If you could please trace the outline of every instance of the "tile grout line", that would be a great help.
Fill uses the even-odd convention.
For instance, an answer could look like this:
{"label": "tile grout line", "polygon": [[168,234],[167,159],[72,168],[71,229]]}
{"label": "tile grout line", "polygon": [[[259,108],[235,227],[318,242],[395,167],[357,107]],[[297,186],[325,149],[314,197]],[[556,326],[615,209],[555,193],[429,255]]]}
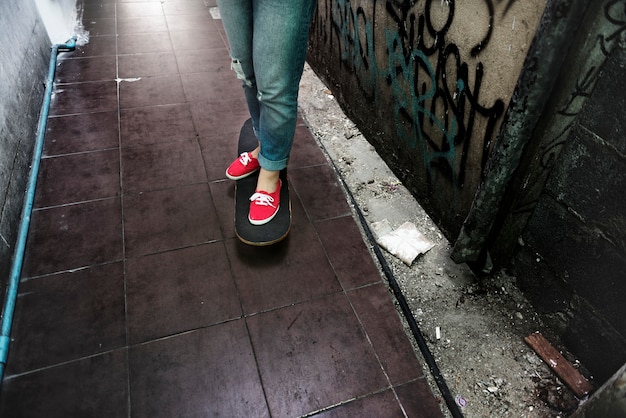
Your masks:
{"label": "tile grout line", "polygon": [[[397,393],[394,385],[381,359],[381,357],[376,348],[370,337],[370,335],[365,326],[356,308],[353,303],[352,299],[346,290],[345,295],[348,300],[350,306],[359,324],[361,329],[364,334],[381,370],[386,378],[388,384],[388,388],[385,388],[391,390],[397,403],[401,410],[405,418],[408,418],[406,411]],[[370,394],[366,395],[369,396]]]}
{"label": "tile grout line", "polygon": [[[369,334],[350,296],[351,293],[363,288],[384,284],[381,277],[381,281],[367,284],[351,289],[346,289],[342,281],[338,280],[340,286],[342,291],[337,293],[342,293],[347,300],[354,316],[358,322],[359,326],[365,337],[387,382],[387,387],[381,389],[377,392],[368,393],[350,400],[329,407],[324,410],[329,410],[342,405],[350,403],[361,398],[365,398],[377,393],[381,393],[387,390],[391,390],[397,403],[401,410],[405,418],[408,418],[406,411],[397,393],[389,375],[374,344],[371,339]],[[322,241],[316,228],[314,227],[316,236],[320,244],[324,251],[325,256],[336,277],[338,277],[334,264],[328,254],[328,250]],[[304,416],[312,416],[320,412],[319,410]],[[313,226],[313,221],[309,219],[310,222]]]}
{"label": "tile grout line", "polygon": [[119,47],[118,24],[118,5],[116,1],[113,5],[114,10],[115,54],[115,74],[116,88],[117,110],[118,147],[119,159],[119,188],[120,192],[121,230],[122,260],[123,274],[124,312],[125,343],[124,352],[125,357],[127,409],[127,417],[130,418],[132,409],[131,400],[130,363],[129,328],[128,318],[127,271],[125,240],[124,207],[123,167],[121,120],[120,95],[120,88],[121,86],[119,72]]}

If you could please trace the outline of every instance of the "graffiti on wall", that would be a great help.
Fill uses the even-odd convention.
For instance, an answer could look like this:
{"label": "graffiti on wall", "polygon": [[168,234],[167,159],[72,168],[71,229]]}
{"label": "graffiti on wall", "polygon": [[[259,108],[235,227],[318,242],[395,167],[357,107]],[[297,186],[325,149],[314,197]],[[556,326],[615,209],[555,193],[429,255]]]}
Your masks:
{"label": "graffiti on wall", "polygon": [[[470,147],[478,147],[480,156],[470,164],[478,164],[483,169],[496,134],[495,130],[505,111],[505,103],[500,99],[485,104],[481,99],[481,92],[487,87],[483,84],[485,69],[479,55],[490,45],[496,19],[506,15],[517,0],[478,0],[486,14],[484,36],[469,48],[472,64],[462,59],[469,54],[453,41],[449,34],[456,25],[464,25],[463,21],[455,16],[455,0],[376,0],[365,2],[345,0],[325,0],[326,25],[330,26],[326,33],[316,35],[327,43],[331,51],[336,51],[340,65],[352,74],[364,97],[376,105],[390,105],[381,103],[381,95],[390,93],[393,98],[392,108],[397,138],[413,149],[418,149],[429,176],[444,175],[452,184],[453,188],[464,187]],[[323,30],[324,25],[313,25]],[[359,3],[366,3],[367,10]]]}
{"label": "graffiti on wall", "polygon": [[555,160],[566,140],[568,135],[584,105],[593,91],[604,64],[613,49],[617,46],[626,47],[626,2],[622,0],[609,0],[603,7],[603,12],[600,20],[598,32],[594,37],[595,41],[591,49],[584,54],[585,60],[578,65],[581,70],[573,88],[565,101],[557,111],[557,121],[553,124],[559,128],[548,135],[547,146],[542,155],[541,167],[547,171],[551,170]]}
{"label": "graffiti on wall", "polygon": [[[507,191],[510,205],[497,231],[491,229],[495,211],[501,210],[498,200],[493,199],[468,216],[466,224],[472,226],[471,234],[465,231],[456,239],[454,255],[455,260],[472,260],[488,245],[491,255],[504,260],[510,258],[516,250],[517,239],[526,229],[538,203],[548,195],[559,204],[570,205],[568,195],[554,189],[555,183],[546,187],[555,167],[559,169],[553,179],[566,178],[572,169],[579,169],[571,160],[578,152],[568,153],[559,161],[560,154],[567,142],[575,143],[580,140],[572,132],[578,124],[599,138],[605,133],[610,118],[601,111],[605,109],[611,110],[610,99],[603,99],[605,92],[599,92],[599,97],[591,102],[591,108],[584,108],[594,92],[598,81],[602,79],[611,86],[619,86],[618,81],[605,77],[615,77],[601,74],[614,48],[626,48],[626,0],[602,0],[589,3],[587,9],[572,8],[569,15],[558,9],[558,3],[548,14],[549,18],[542,30],[541,37],[552,41],[543,43],[545,50],[569,51],[559,69],[554,67],[547,74],[553,74],[555,84],[548,105],[543,110],[538,124],[534,127],[530,145],[525,151],[523,168],[513,175],[511,188]],[[571,29],[564,31],[551,23],[557,20],[565,21],[563,15],[571,21]],[[503,131],[504,136],[517,141],[517,127],[512,123],[513,130]],[[486,243],[488,235],[492,234],[491,243]],[[525,113],[519,112],[520,118],[524,118]],[[524,107],[527,102],[520,101]],[[555,49],[555,43],[561,46]],[[529,78],[534,73],[528,72]]]}

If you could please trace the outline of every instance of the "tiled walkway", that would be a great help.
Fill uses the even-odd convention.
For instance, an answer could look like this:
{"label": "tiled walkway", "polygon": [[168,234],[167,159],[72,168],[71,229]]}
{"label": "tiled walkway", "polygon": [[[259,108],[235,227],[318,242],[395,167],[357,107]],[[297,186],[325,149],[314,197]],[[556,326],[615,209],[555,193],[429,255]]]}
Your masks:
{"label": "tiled walkway", "polygon": [[295,417],[305,415],[331,417],[441,417],[439,406],[399,320],[387,288],[369,254],[333,172],[305,124],[300,122],[289,168],[294,223],[289,238],[277,246],[262,249],[246,246],[233,237],[234,183],[224,178],[224,168],[235,157],[238,133],[247,115],[240,84],[231,72],[225,39],[219,20],[213,20],[203,0],[124,2],[86,0],[84,20],[91,42],[72,53],[61,53],[15,316],[10,353],[1,395],[1,417]]}

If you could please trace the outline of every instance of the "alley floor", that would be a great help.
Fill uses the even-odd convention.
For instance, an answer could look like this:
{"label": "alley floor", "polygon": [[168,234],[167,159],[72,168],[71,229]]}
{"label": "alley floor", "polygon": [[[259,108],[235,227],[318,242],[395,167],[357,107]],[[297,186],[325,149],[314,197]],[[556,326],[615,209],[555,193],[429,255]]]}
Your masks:
{"label": "alley floor", "polygon": [[239,130],[248,117],[241,85],[232,72],[222,24],[210,14],[215,0],[143,1],[85,0],[83,20],[90,41],[72,52],[60,53],[11,339],[11,345],[1,393],[0,416],[5,417],[356,417],[442,417],[436,389],[429,386],[419,359],[405,333],[386,284],[370,254],[334,172],[305,122],[299,121],[289,172],[293,221],[289,238],[277,245],[261,248],[241,244],[234,234],[234,182],[225,178],[224,170],[236,156]]}

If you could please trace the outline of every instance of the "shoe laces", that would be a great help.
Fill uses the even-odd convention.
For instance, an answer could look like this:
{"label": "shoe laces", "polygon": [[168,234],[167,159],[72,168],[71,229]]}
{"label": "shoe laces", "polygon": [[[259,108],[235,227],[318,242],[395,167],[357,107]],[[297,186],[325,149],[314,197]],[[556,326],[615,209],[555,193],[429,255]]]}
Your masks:
{"label": "shoe laces", "polygon": [[250,197],[250,201],[254,202],[256,205],[267,206],[276,207],[273,205],[274,199],[274,198],[267,194],[263,193],[259,193],[257,192]]}
{"label": "shoe laces", "polygon": [[245,152],[240,155],[240,161],[242,165],[247,166],[249,162],[253,161],[248,152]]}

